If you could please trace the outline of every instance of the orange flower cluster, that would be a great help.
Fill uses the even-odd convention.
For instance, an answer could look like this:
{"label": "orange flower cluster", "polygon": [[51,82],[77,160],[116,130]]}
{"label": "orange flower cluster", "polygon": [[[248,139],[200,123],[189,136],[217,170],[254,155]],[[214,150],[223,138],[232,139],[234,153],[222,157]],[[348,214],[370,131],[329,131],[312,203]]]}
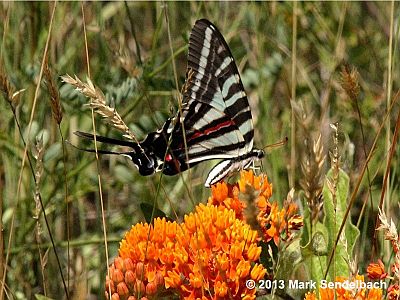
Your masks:
{"label": "orange flower cluster", "polygon": [[107,279],[105,289],[108,300],[110,295],[113,300],[158,299],[176,294],[185,299],[254,299],[256,290],[246,289],[245,284],[247,279],[259,280],[263,278],[266,272],[263,266],[257,263],[262,249],[257,244],[257,231],[251,230],[250,226],[236,218],[235,211],[210,205],[205,206],[200,204],[193,213],[186,215],[182,224],[168,221],[159,218],[154,220],[154,225],[142,224],[135,224],[120,244],[119,256],[111,266],[110,275]]}
{"label": "orange flower cluster", "polygon": [[[212,194],[208,201],[209,204],[217,205],[221,209],[225,207],[234,210],[237,218],[244,220],[247,224],[252,224],[256,223],[263,235],[263,240],[266,242],[273,240],[277,246],[281,240],[287,240],[291,238],[294,230],[299,230],[303,225],[303,220],[301,216],[297,214],[297,205],[291,201],[285,201],[283,209],[279,209],[277,202],[271,204],[269,200],[272,194],[272,186],[268,181],[266,175],[255,176],[252,170],[240,172],[240,181],[236,184],[227,184],[224,182],[218,183],[212,187]],[[255,217],[255,221],[251,219]]]}
{"label": "orange flower cluster", "polygon": [[[383,295],[382,289],[372,288],[371,289],[363,288],[358,287],[353,290],[342,287],[339,287],[335,289],[327,288],[319,288],[319,297],[317,297],[314,291],[306,294],[304,300],[381,300]],[[339,276],[335,278],[335,282],[342,283],[348,280],[355,283],[358,282],[364,282],[364,276],[360,275],[356,275],[355,279],[351,280],[345,277]]]}

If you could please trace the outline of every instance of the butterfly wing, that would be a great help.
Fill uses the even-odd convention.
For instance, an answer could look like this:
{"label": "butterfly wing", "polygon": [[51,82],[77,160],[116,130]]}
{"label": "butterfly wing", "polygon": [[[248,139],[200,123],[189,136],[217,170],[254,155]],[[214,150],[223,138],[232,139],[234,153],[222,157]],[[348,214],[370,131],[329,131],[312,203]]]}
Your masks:
{"label": "butterfly wing", "polygon": [[171,146],[175,155],[179,157],[187,154],[190,163],[217,158],[230,158],[240,156],[252,150],[254,133],[251,113],[246,94],[243,87],[236,64],[228,46],[222,35],[215,26],[207,20],[203,19],[196,22],[190,35],[189,44],[187,79],[185,84],[183,96],[184,104],[182,109],[183,125],[185,132],[187,153],[180,153],[174,150],[185,150],[182,144],[177,140],[181,140],[183,135],[182,124],[177,124],[173,138],[176,137]]}

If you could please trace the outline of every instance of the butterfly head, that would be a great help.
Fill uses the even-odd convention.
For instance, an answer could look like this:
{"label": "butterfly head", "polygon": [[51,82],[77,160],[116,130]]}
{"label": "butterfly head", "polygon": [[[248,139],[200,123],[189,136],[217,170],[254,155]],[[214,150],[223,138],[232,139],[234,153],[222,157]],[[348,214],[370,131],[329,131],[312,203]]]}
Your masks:
{"label": "butterfly head", "polygon": [[255,149],[254,148],[253,153],[254,153],[256,158],[259,159],[260,159],[264,158],[265,154],[265,152],[263,150]]}
{"label": "butterfly head", "polygon": [[142,152],[131,152],[124,154],[125,156],[129,157],[138,169],[140,174],[140,175],[145,176],[151,175],[155,173],[156,172],[158,167],[157,165],[157,161],[155,158],[153,153],[145,153],[141,151]]}

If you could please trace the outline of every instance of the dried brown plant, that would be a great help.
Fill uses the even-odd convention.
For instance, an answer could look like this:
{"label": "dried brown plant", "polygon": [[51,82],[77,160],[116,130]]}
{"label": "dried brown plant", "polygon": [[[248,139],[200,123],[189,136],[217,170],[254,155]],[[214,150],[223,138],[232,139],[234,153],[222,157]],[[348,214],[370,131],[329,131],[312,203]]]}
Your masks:
{"label": "dried brown plant", "polygon": [[0,88],[4,95],[6,100],[11,106],[14,111],[19,102],[19,98],[20,94],[26,89],[19,90],[15,92],[15,88],[13,87],[4,71],[0,68]]}
{"label": "dried brown plant", "polygon": [[185,95],[189,90],[192,84],[193,77],[194,75],[194,71],[191,69],[190,69],[187,71],[185,83],[182,86],[181,91],[181,95]]}
{"label": "dried brown plant", "polygon": [[351,67],[347,64],[346,64],[342,67],[340,83],[341,82],[342,87],[350,98],[351,100],[356,101],[357,101],[359,94],[360,90],[359,81],[359,74],[357,70],[353,67]]}
{"label": "dried brown plant", "polygon": [[34,153],[34,157],[36,161],[35,171],[34,172],[36,180],[35,181],[35,198],[34,196],[36,207],[34,217],[35,219],[39,219],[39,215],[41,210],[40,199],[40,185],[44,169],[43,164],[44,147],[43,144],[43,137],[36,137],[35,152],[37,153]]}
{"label": "dried brown plant", "polygon": [[136,137],[133,134],[129,128],[122,119],[116,109],[111,107],[106,104],[105,97],[101,90],[95,87],[91,80],[87,78],[87,82],[82,82],[76,75],[73,79],[69,74],[62,76],[62,80],[67,83],[73,85],[77,91],[81,92],[86,97],[90,98],[90,103],[87,105],[91,108],[97,113],[102,116],[105,120],[115,128],[120,131],[124,133],[124,137],[137,141]]}
{"label": "dried brown plant", "polygon": [[306,155],[302,156],[301,163],[301,169],[303,176],[299,183],[304,192],[307,202],[312,214],[312,220],[316,219],[318,216],[322,206],[322,199],[323,177],[324,179],[323,168],[326,157],[321,140],[321,135],[319,135],[316,141],[312,141],[312,148],[307,146],[307,151]]}
{"label": "dried brown plant", "polygon": [[[42,242],[42,236],[43,232],[40,220],[41,205],[40,186],[42,179],[44,168],[43,163],[44,149],[43,140],[43,136],[39,136],[41,137],[36,137],[35,151],[34,158],[36,159],[35,174],[35,196],[34,194],[35,206],[34,219],[36,219],[35,237],[37,243],[39,247]],[[48,260],[48,254],[49,248],[44,254],[38,246],[40,260],[41,272],[44,288],[44,292],[46,295],[47,286],[48,284],[45,275],[45,270]]]}
{"label": "dried brown plant", "polygon": [[332,179],[328,178],[327,179],[327,185],[329,190],[332,195],[332,197],[334,204],[335,209],[336,209],[337,203],[337,197],[336,195],[339,177],[340,165],[340,158],[338,144],[339,144],[338,139],[338,131],[339,131],[338,127],[338,123],[334,124],[331,124],[331,128],[334,130],[334,134],[333,138],[334,146],[333,151],[329,151],[331,162],[332,175]]}
{"label": "dried brown plant", "polygon": [[321,133],[315,141],[312,137],[313,136],[311,127],[314,119],[312,113],[307,113],[304,108],[300,101],[293,106],[295,115],[299,125],[299,136],[303,142],[299,145],[302,154],[300,164],[303,177],[298,181],[303,191],[309,207],[310,208],[312,220],[314,220],[318,217],[322,207],[322,193],[324,174],[324,166],[326,157],[323,146]]}
{"label": "dried brown plant", "polygon": [[46,61],[44,68],[44,76],[46,80],[46,84],[50,95],[50,101],[52,113],[52,116],[59,126],[60,124],[63,116],[62,114],[62,110],[59,91],[54,81],[51,71],[47,62]]}

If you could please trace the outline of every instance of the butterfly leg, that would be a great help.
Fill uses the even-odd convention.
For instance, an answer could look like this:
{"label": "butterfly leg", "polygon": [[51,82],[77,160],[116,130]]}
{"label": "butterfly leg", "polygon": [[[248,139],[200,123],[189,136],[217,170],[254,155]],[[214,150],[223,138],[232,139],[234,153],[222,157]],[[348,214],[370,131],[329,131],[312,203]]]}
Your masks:
{"label": "butterfly leg", "polygon": [[262,169],[262,165],[256,165],[255,161],[252,161],[251,164],[252,165],[248,167],[251,169],[256,173],[256,171],[257,171]]}

